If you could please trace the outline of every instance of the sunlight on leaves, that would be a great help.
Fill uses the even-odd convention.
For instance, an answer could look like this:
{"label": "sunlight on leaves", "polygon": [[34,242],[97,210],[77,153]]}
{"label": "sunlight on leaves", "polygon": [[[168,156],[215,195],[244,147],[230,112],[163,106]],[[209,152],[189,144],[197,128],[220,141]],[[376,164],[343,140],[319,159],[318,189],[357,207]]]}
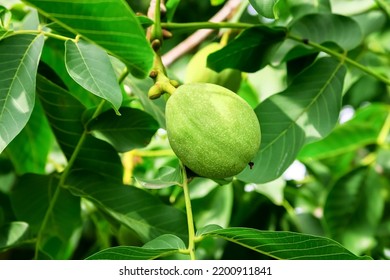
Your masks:
{"label": "sunlight on leaves", "polygon": [[29,226],[27,223],[23,222],[11,222],[11,223],[0,226],[0,251],[4,248],[8,248],[16,245],[20,242],[24,240],[26,238],[26,234],[28,230]]}
{"label": "sunlight on leaves", "polygon": [[252,169],[247,168],[237,177],[246,182],[263,183],[276,179],[286,170],[295,159],[298,153],[305,143],[311,142],[328,135],[336,124],[341,106],[341,99],[343,80],[346,70],[344,66],[334,59],[328,58],[322,58],[297,76],[286,90],[270,97],[261,103],[255,110],[260,123],[262,134],[262,140],[259,152],[253,160],[254,164]]}
{"label": "sunlight on leaves", "polygon": [[44,41],[44,37],[31,35],[19,35],[9,37],[0,41],[0,134],[0,154],[5,148],[25,126],[31,115],[35,102],[35,87],[36,83],[35,79],[37,70],[38,63],[41,53]]}
{"label": "sunlight on leaves", "polygon": [[25,0],[25,2],[38,9],[40,13],[57,23],[75,35],[80,34],[85,39],[99,45],[109,52],[121,59],[137,77],[143,78],[148,75],[153,63],[153,51],[146,39],[145,34],[138,21],[134,13],[126,2],[121,0],[93,1],[88,0],[70,1],[65,0],[53,1],[31,0]]}
{"label": "sunlight on leaves", "polygon": [[67,40],[65,44],[65,65],[70,76],[79,84],[84,88],[94,94],[110,102],[117,113],[122,102],[122,94],[114,71],[107,53],[102,49],[95,45],[82,40],[75,42],[72,40]]}

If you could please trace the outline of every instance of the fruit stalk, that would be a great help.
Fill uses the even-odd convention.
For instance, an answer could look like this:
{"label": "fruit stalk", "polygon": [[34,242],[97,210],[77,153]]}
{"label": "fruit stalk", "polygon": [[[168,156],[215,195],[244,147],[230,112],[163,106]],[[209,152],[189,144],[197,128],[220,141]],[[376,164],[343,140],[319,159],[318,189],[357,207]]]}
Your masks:
{"label": "fruit stalk", "polygon": [[148,33],[148,37],[155,54],[154,62],[153,67],[151,71],[149,76],[154,80],[154,85],[149,89],[148,96],[151,99],[156,99],[160,97],[165,93],[172,94],[175,90],[178,85],[177,81],[172,81],[167,77],[165,67],[162,61],[160,56],[159,51],[163,42],[164,37],[163,31],[161,25],[161,12],[165,12],[164,5],[163,7],[164,2],[159,0],[151,0],[148,16],[153,18],[154,22]]}
{"label": "fruit stalk", "polygon": [[163,64],[160,56],[156,53],[155,55],[154,66],[150,74],[150,76],[154,81],[154,85],[149,89],[148,96],[151,99],[155,99],[159,98],[162,94],[167,93],[170,95],[172,95],[178,85],[178,81],[171,80],[167,77],[164,65]]}
{"label": "fruit stalk", "polygon": [[182,176],[183,181],[182,185],[184,193],[185,204],[187,217],[188,231],[189,239],[188,243],[188,247],[187,249],[190,256],[191,260],[195,260],[196,259],[195,254],[195,233],[193,217],[192,210],[190,195],[189,193],[188,180],[185,166],[180,162],[181,164]]}

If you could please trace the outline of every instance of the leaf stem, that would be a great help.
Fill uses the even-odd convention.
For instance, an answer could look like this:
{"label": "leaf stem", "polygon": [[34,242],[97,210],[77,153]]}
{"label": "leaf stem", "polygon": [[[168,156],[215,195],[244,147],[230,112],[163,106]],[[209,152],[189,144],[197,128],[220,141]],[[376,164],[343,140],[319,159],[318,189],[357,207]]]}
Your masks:
{"label": "leaf stem", "polygon": [[39,257],[39,250],[42,242],[43,236],[43,234],[49,220],[50,216],[53,211],[54,207],[59,196],[60,192],[61,189],[59,184],[58,184],[54,193],[52,197],[51,198],[49,205],[44,217],[41,225],[39,229],[35,245],[34,258],[36,261]]}
{"label": "leaf stem", "polygon": [[126,67],[125,66],[124,70],[123,70],[118,78],[118,83],[121,84],[125,79],[127,77],[129,73],[129,69]]}
{"label": "leaf stem", "polygon": [[189,193],[188,180],[185,167],[181,162],[182,175],[183,177],[183,182],[182,187],[183,187],[185,203],[187,218],[188,229],[189,239],[188,246],[188,250],[191,260],[195,260],[196,259],[195,254],[195,233],[193,216],[192,211],[190,195]]}
{"label": "leaf stem", "polygon": [[355,67],[372,76],[388,85],[390,85],[390,79],[380,74],[361,64],[348,57],[343,54],[337,52],[312,41],[308,40],[305,39],[292,34],[287,34],[287,38],[297,41],[321,51],[330,55],[338,59],[343,62],[345,62]]}
{"label": "leaf stem", "polygon": [[56,39],[64,41],[70,40],[74,40],[74,38],[72,38],[49,32],[41,30],[16,30],[18,31],[13,31],[9,33],[6,37],[9,37],[15,35],[21,35],[19,34],[26,35],[42,35]]}

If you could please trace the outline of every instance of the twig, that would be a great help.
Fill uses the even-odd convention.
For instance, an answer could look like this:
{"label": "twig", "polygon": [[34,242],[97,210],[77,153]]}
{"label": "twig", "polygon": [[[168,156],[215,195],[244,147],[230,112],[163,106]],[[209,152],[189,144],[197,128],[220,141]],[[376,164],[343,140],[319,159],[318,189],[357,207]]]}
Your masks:
{"label": "twig", "polygon": [[390,79],[382,74],[378,73],[364,65],[346,56],[322,45],[306,39],[300,37],[292,34],[288,34],[287,37],[288,38],[298,42],[300,42],[306,45],[313,47],[313,48],[326,53],[338,59],[343,62],[345,62],[355,67],[388,85],[390,85]]}
{"label": "twig", "polygon": [[[194,33],[186,39],[164,55],[162,57],[163,65],[167,66],[173,63],[177,59],[183,55],[190,51],[206,38],[213,32],[213,29],[202,29],[204,30],[199,30]],[[241,0],[229,0],[223,7],[223,8],[216,13],[209,21],[212,22],[219,22],[223,21],[231,15],[234,10],[241,4]]]}
{"label": "twig", "polygon": [[[150,3],[147,13],[148,18],[149,18],[153,20],[155,19],[155,12],[156,0],[151,0]],[[160,0],[160,10],[162,14],[164,14],[166,13],[166,9],[165,2],[164,0]],[[148,28],[146,37],[149,39],[150,39],[151,35],[151,28]]]}

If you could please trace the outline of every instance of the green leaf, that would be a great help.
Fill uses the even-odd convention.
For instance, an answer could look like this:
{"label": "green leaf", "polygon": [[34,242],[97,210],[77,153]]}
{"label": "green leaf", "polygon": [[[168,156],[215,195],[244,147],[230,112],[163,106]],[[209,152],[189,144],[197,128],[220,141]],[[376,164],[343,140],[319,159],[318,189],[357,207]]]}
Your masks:
{"label": "green leaf", "polygon": [[274,11],[274,6],[280,1],[278,0],[249,0],[250,3],[257,12],[259,14],[267,18],[272,18],[270,19],[276,18]]}
{"label": "green leaf", "polygon": [[365,106],[356,111],[355,116],[349,121],[345,124],[351,124],[353,125],[361,123],[368,124],[372,126],[378,133],[378,138],[382,129],[386,129],[386,122],[385,122],[389,115],[390,107],[388,104],[380,103],[373,103]]}
{"label": "green leaf", "polygon": [[129,76],[125,79],[125,83],[130,87],[132,92],[140,101],[145,111],[151,115],[159,124],[160,128],[165,128],[165,106],[166,102],[163,97],[156,100],[152,100],[148,98],[147,93],[149,89],[153,84],[153,82],[151,79],[147,80],[142,80],[136,79],[133,77]]}
{"label": "green leaf", "polygon": [[[352,1],[348,0],[331,0],[332,4],[332,9],[334,13],[341,14],[354,15],[366,12],[373,9],[373,2],[369,0]],[[380,2],[389,1],[387,0],[375,0],[374,2],[378,3]]]}
{"label": "green leaf", "polygon": [[113,107],[117,112],[122,102],[122,94],[114,71],[107,53],[99,47],[93,44],[80,40],[76,42],[72,40],[67,40],[65,43],[65,65],[70,76],[79,84],[84,88],[94,94],[106,100],[112,104]]}
{"label": "green leaf", "polygon": [[228,226],[230,221],[233,208],[233,189],[232,184],[228,184],[224,186],[217,186],[210,192],[206,196],[196,199],[192,199],[192,207],[194,214],[194,218],[197,229],[203,227],[209,224],[214,224],[219,226],[224,227]]}
{"label": "green leaf", "polygon": [[[40,67],[47,65],[49,66],[44,73],[45,77],[55,83],[63,87],[68,89],[69,93],[80,102],[87,108],[92,108],[98,106],[101,101],[101,98],[93,94],[92,94],[81,86],[71,77],[66,69],[65,62],[65,44],[61,41],[51,38],[46,39],[41,58],[42,64]],[[54,71],[57,79],[54,79],[54,75],[49,72]]]}
{"label": "green leaf", "polygon": [[249,28],[243,31],[241,35],[220,50],[209,55],[207,59],[207,66],[215,71],[219,72],[226,68],[231,68],[238,69],[244,72],[255,72],[268,64],[272,55],[281,42],[285,39],[285,30],[281,28],[271,28],[263,26]]}
{"label": "green leaf", "polygon": [[373,127],[366,124],[359,124],[355,123],[357,124],[351,125],[347,124],[339,127],[334,130],[331,135],[318,142],[308,144],[301,150],[298,156],[299,160],[308,160],[321,159],[335,156],[346,153],[350,151],[355,151],[359,148],[366,146],[366,145],[375,143],[377,138],[377,131]]}
{"label": "green leaf", "polygon": [[[54,176],[44,175],[27,174],[20,177],[11,194],[11,201],[16,217],[20,220],[28,223],[32,232],[37,232],[40,228],[43,218],[47,211],[54,192],[56,191],[58,180]],[[61,188],[59,197],[52,211],[49,226],[45,229],[49,232],[54,233],[66,241],[73,232],[76,227],[80,225],[80,199],[71,195],[67,190]]]}
{"label": "green leaf", "polygon": [[356,80],[348,89],[345,93],[343,97],[343,104],[348,104],[355,108],[364,107],[364,105],[372,102],[378,102],[383,95],[382,94],[385,89],[385,84],[374,78],[370,76],[366,75],[360,75],[363,73],[358,73]]}
{"label": "green leaf", "polygon": [[276,259],[295,260],[348,260],[367,259],[367,257],[359,257],[355,255],[338,243],[328,238],[292,232],[286,232],[264,231],[248,228],[228,228],[226,229],[220,229],[205,233],[202,237],[215,237],[224,239]]}
{"label": "green leaf", "polygon": [[150,260],[169,255],[179,252],[177,249],[158,249],[146,248],[130,246],[117,246],[119,247],[114,247],[103,250],[88,257],[87,260]]}
{"label": "green leaf", "polygon": [[137,15],[137,18],[143,28],[147,28],[154,24],[154,21],[148,17],[144,15]]}
{"label": "green leaf", "polygon": [[198,229],[196,233],[196,235],[197,237],[205,235],[210,232],[211,232],[222,229],[222,227],[218,225],[210,224]]}
{"label": "green leaf", "polygon": [[156,197],[144,190],[131,186],[127,186],[104,180],[101,176],[90,172],[73,172],[66,183],[74,194],[85,198],[91,201],[109,214],[120,223],[125,225],[135,231],[143,242],[147,242],[163,234],[173,234],[184,240],[187,238],[186,218],[184,213],[174,208],[164,204]]}
{"label": "green leaf", "polygon": [[158,237],[144,244],[143,248],[158,249],[180,249],[184,250],[186,249],[186,245],[184,244],[183,240],[176,236],[171,234],[166,234]]}
{"label": "green leaf", "polygon": [[152,137],[156,132],[159,127],[158,123],[148,114],[141,110],[127,107],[124,107],[120,109],[121,116],[117,116],[113,111],[108,111],[101,114],[96,118],[92,120],[88,125],[88,129],[98,138],[106,141],[112,144],[117,151],[121,152],[125,152],[133,149],[145,147],[150,141]]}
{"label": "green leaf", "polygon": [[269,199],[276,205],[282,206],[284,199],[284,190],[286,186],[286,182],[282,178],[278,178],[278,179],[262,184],[254,184],[250,186],[253,187],[253,190],[265,196]]}
{"label": "green leaf", "polygon": [[[358,23],[352,18],[340,15],[332,14],[328,10],[329,2],[326,0],[321,3],[314,1],[310,5],[306,3],[299,4],[296,6],[303,10],[304,16],[296,16],[297,20],[292,22],[289,32],[290,35],[297,37],[301,40],[308,40],[320,44],[325,44],[330,48],[349,50],[358,46],[362,41],[363,33]],[[285,40],[275,54],[273,58],[273,63],[277,64],[297,58],[313,55],[315,55],[319,52],[296,41],[289,40]]]}
{"label": "green leaf", "polygon": [[[353,16],[353,18],[359,25],[361,29],[364,36],[365,37],[372,33],[380,31],[384,26],[386,23],[386,15],[381,11],[377,10],[373,10],[371,11]],[[390,3],[389,6],[390,8]]]}
{"label": "green leaf", "polygon": [[390,16],[390,3],[388,1],[384,0],[376,0],[377,5],[386,13],[389,18]]}
{"label": "green leaf", "polygon": [[342,64],[331,58],[322,58],[309,67],[295,78],[289,87],[283,92],[273,95],[261,103],[255,110],[260,122],[262,134],[262,140],[259,151],[253,160],[254,164],[253,169],[247,168],[237,177],[246,182],[264,183],[278,178],[291,164],[304,144],[326,136],[331,132],[338,119],[341,103],[343,81],[346,71]]}
{"label": "green leaf", "polygon": [[306,160],[321,159],[335,156],[359,149],[370,144],[375,144],[387,119],[390,114],[390,108],[385,105],[373,104],[359,110],[353,119],[339,126],[329,135],[320,141],[306,145],[300,152],[298,156],[300,160]]}
{"label": "green leaf", "polygon": [[174,235],[170,234],[164,234],[148,242],[142,247],[126,246],[122,246],[114,247],[106,249],[94,254],[87,258],[89,260],[105,259],[116,260],[145,260],[156,259],[165,256],[171,255],[179,252],[179,250],[187,249],[183,241],[178,237]]}
{"label": "green leaf", "polygon": [[143,178],[139,176],[134,177],[140,185],[144,188],[151,189],[159,189],[169,187],[175,185],[180,185],[182,181],[181,176],[181,172],[179,167],[175,168],[168,166],[164,166],[159,169],[157,174],[153,179]]}
{"label": "green leaf", "polygon": [[257,89],[254,88],[254,87],[248,79],[243,79],[245,80],[242,80],[240,87],[237,93],[240,97],[241,97],[253,108],[255,108],[259,103],[259,98]]}
{"label": "green leaf", "polygon": [[[207,178],[195,177],[190,183],[190,196],[192,200],[199,199],[203,198],[210,194],[215,188],[219,188],[221,185],[217,182],[213,180],[211,180]],[[226,185],[229,182],[225,182]]]}
{"label": "green leaf", "polygon": [[303,16],[303,15],[317,13],[331,13],[332,11],[330,0],[296,0],[292,1],[290,0],[286,0],[289,10],[289,16],[293,15],[293,18],[299,18]]}
{"label": "green leaf", "polygon": [[7,8],[1,5],[0,6],[0,29],[1,31],[6,30],[8,30],[10,26],[12,14],[11,13]]}
{"label": "green leaf", "polygon": [[322,13],[320,14],[310,14],[300,18],[291,25],[290,29],[290,33],[316,43],[321,44],[327,42],[331,42],[335,43],[343,49],[346,50],[350,50],[355,48],[362,42],[363,34],[357,22],[349,17],[333,14],[326,14]]}
{"label": "green leaf", "polygon": [[375,239],[376,231],[384,211],[384,202],[383,193],[386,183],[381,181],[379,174],[372,168],[363,167],[355,170],[339,179],[335,184],[328,195],[324,209],[324,217],[330,233],[332,237],[339,241],[352,251],[360,253],[368,250],[374,247],[376,242]]}
{"label": "green leaf", "polygon": [[32,0],[23,1],[37,8],[40,13],[74,34],[79,34],[86,40],[98,44],[109,52],[123,61],[129,68],[134,75],[140,78],[146,77],[151,69],[153,62],[153,51],[138,20],[134,13],[126,2],[122,0],[93,1],[87,0],[72,1],[64,0],[54,1]]}
{"label": "green leaf", "polygon": [[52,132],[43,111],[41,104],[36,102],[31,116],[25,127],[21,131],[6,148],[6,152],[13,164],[17,173],[20,174],[28,173],[45,174],[46,170],[47,158],[51,150],[54,139]]}
{"label": "green leaf", "polygon": [[39,19],[39,15],[37,11],[38,10],[32,9],[28,10],[24,10],[25,6],[23,3],[20,8],[19,7],[21,13],[26,13],[23,17],[20,27],[17,29],[24,30],[38,30],[39,28],[40,23]]}
{"label": "green leaf", "polygon": [[[67,158],[70,159],[82,136],[86,132],[83,124],[81,120],[85,109],[78,100],[74,98],[65,90],[39,75],[37,81],[37,92],[46,114],[47,118],[59,145]],[[85,136],[84,143],[81,148],[78,156],[72,167],[78,169],[87,169],[95,171],[110,178],[115,182],[122,182],[123,168],[119,156],[112,146],[105,142],[95,138],[89,134]]]}
{"label": "green leaf", "polygon": [[[60,259],[69,258],[72,252],[69,251],[70,239],[81,225],[81,219],[80,198],[71,195],[69,191],[61,188],[53,208],[48,208],[58,187],[58,180],[55,176],[43,175],[27,174],[20,177],[13,189],[11,195],[11,202],[16,216],[18,220],[28,222],[32,234],[36,235],[40,232],[43,238],[41,247],[50,258]],[[44,219],[45,215],[50,215],[46,225],[42,232],[41,225]]]}
{"label": "green leaf", "polygon": [[[284,58],[287,63],[286,62],[287,78],[287,84],[290,84],[293,79],[302,71],[306,68],[310,66],[316,60],[318,56],[318,52],[313,50],[309,50],[307,49],[303,46],[300,45],[290,50]],[[294,59],[294,56],[298,56],[296,57]],[[301,50],[303,51],[301,54]]]}
{"label": "green leaf", "polygon": [[39,60],[44,41],[44,36],[24,35],[19,35],[6,38],[0,41],[0,134],[0,154],[5,148],[25,126],[31,115],[34,106],[35,98],[35,79]]}
{"label": "green leaf", "polygon": [[179,5],[181,0],[170,0],[166,3],[167,13],[166,11],[167,21],[170,22],[172,21],[176,10],[178,5]]}
{"label": "green leaf", "polygon": [[26,239],[26,237],[28,230],[28,224],[24,222],[20,222],[16,221],[17,222],[11,222],[11,223],[0,226],[0,251],[3,249],[11,247],[16,246],[21,242]]}

